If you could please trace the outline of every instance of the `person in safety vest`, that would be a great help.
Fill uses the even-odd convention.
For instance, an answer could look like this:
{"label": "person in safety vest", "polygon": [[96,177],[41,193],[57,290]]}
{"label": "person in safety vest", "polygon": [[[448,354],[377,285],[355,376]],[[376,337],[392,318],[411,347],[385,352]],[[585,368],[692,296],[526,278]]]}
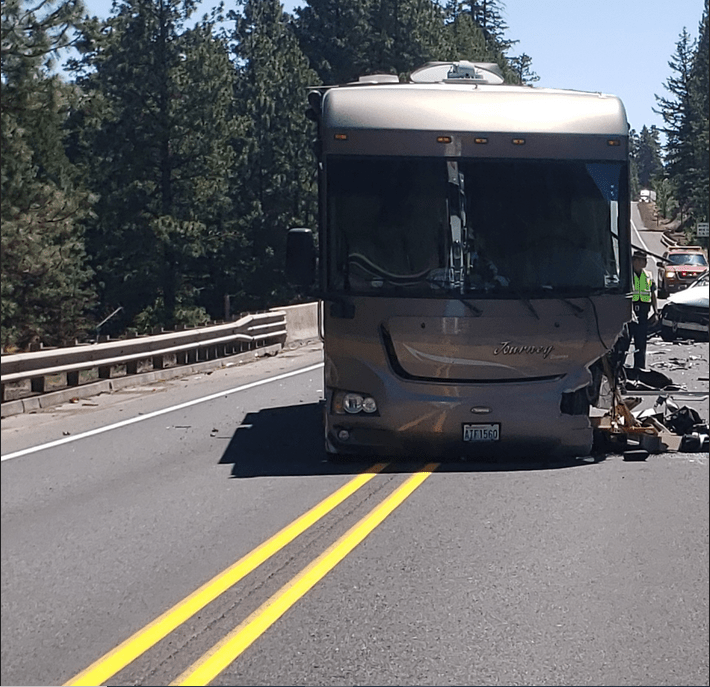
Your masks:
{"label": "person in safety vest", "polygon": [[634,368],[645,369],[645,364],[648,330],[651,319],[649,315],[653,309],[653,319],[657,317],[658,310],[656,296],[656,287],[651,274],[645,268],[647,261],[646,253],[637,249],[632,256],[633,278],[632,291],[632,306],[633,312],[632,319],[629,325],[629,333],[634,342],[635,349],[634,358]]}

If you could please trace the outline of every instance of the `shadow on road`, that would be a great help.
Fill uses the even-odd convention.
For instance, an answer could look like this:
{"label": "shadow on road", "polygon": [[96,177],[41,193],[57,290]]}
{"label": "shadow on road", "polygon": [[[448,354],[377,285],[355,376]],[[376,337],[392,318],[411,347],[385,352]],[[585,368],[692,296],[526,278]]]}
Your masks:
{"label": "shadow on road", "polygon": [[242,423],[236,430],[220,462],[224,464],[233,463],[232,476],[239,478],[262,476],[285,476],[359,473],[373,463],[365,460],[345,465],[332,463],[326,459],[323,441],[320,405],[316,403],[264,409],[258,412],[247,414]]}
{"label": "shadow on road", "polygon": [[[220,461],[221,464],[233,464],[232,477],[331,475],[336,474],[358,474],[375,462],[390,462],[387,472],[412,472],[428,460],[427,456],[412,457],[412,459],[393,459],[373,458],[328,460],[324,447],[320,404],[316,403],[266,409],[248,414],[235,432]],[[566,459],[553,459],[541,457],[521,457],[518,453],[515,457],[494,459],[437,461],[441,463],[438,472],[470,472],[523,471],[559,469],[595,464],[603,460],[604,456]]]}

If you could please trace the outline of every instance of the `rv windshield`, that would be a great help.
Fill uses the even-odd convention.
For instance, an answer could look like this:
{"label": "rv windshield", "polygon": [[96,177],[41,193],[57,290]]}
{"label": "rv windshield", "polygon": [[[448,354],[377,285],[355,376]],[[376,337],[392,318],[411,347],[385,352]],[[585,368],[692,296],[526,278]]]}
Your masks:
{"label": "rv windshield", "polygon": [[377,158],[329,157],[327,167],[328,289],[363,294],[430,296],[452,294],[478,296],[560,295],[619,288],[618,214],[620,181],[624,170],[622,163],[548,160]]}

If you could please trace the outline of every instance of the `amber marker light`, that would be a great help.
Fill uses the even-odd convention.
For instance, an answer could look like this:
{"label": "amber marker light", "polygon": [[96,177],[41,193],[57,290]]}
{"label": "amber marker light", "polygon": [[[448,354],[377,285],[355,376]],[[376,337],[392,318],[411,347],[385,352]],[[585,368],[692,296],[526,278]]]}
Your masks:
{"label": "amber marker light", "polygon": [[512,142],[514,145],[524,145],[526,141],[526,139],[524,138],[514,138],[513,137]]}
{"label": "amber marker light", "polygon": [[474,143],[477,144],[487,144],[488,142],[488,138],[482,137],[476,137],[478,138],[474,138]]}
{"label": "amber marker light", "polygon": [[608,139],[607,141],[607,145],[610,146],[619,146],[622,144],[621,143],[620,139]]}
{"label": "amber marker light", "polygon": [[335,134],[334,135],[334,139],[340,141],[344,141],[348,140],[348,135],[346,134],[341,133],[337,133]]}
{"label": "amber marker light", "polygon": [[436,140],[437,140],[438,143],[449,144],[453,141],[451,136],[438,136]]}

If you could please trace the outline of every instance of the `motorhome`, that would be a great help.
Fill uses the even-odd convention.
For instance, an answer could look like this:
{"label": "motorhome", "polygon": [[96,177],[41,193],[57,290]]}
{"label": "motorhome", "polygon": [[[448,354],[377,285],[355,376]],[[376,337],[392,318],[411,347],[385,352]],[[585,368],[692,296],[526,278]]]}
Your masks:
{"label": "motorhome", "polygon": [[613,344],[630,314],[628,124],[622,102],[612,95],[506,84],[496,64],[433,62],[413,72],[406,83],[391,75],[372,75],[350,84],[314,88],[308,97],[317,123],[320,212],[317,262],[310,230],[299,228],[289,231],[288,272],[301,284],[319,281],[325,363],[325,445],[330,454],[457,458],[493,455],[587,455],[593,443],[588,404],[596,396],[592,369]]}

